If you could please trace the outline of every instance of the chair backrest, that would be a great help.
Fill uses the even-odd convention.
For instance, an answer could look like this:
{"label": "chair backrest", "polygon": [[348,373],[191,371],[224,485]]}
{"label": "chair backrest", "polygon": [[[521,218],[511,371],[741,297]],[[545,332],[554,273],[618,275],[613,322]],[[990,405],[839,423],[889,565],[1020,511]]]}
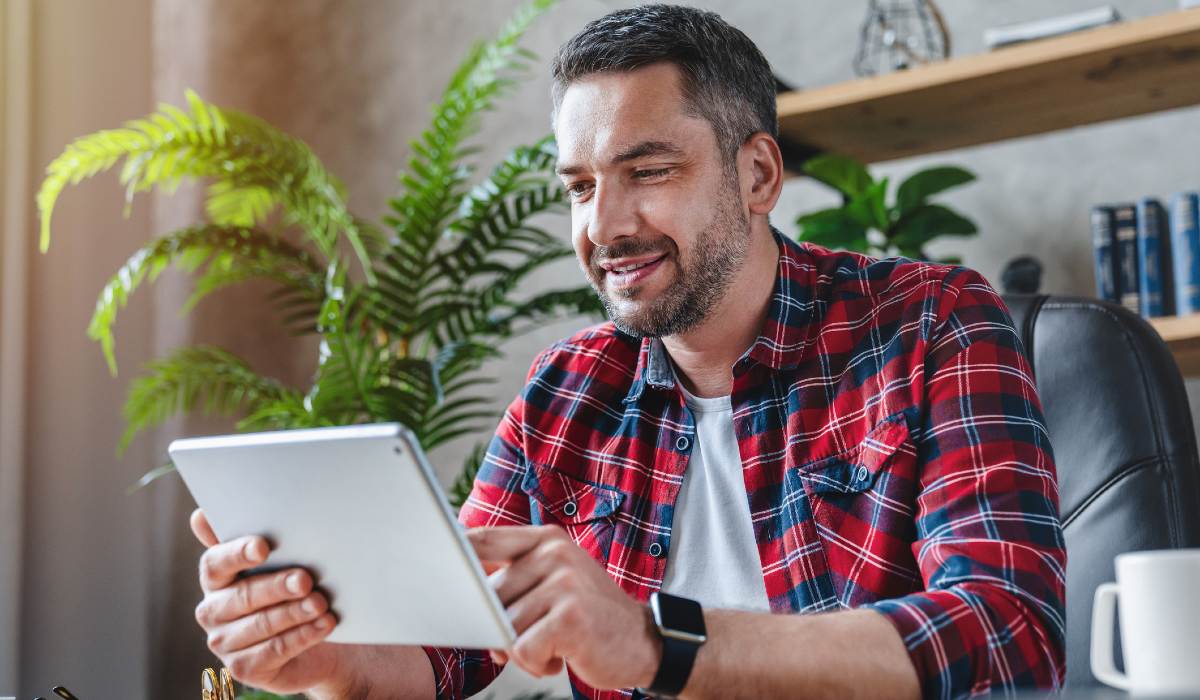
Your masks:
{"label": "chair backrest", "polygon": [[1093,299],[1036,295],[1010,295],[1005,297],[1033,368],[1058,469],[1061,514],[1067,548],[1067,685],[1076,687],[1096,684],[1089,667],[1090,624],[1093,595],[1098,584],[1115,579],[1113,557],[1119,553],[1136,550],[1200,547],[1200,459],[1184,384],[1174,358],[1154,329],[1139,316],[1119,306]]}

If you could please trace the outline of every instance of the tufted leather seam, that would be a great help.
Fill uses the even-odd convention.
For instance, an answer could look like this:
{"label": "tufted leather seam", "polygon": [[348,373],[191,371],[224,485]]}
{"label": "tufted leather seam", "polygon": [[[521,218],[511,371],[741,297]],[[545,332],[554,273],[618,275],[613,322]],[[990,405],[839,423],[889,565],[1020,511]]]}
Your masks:
{"label": "tufted leather seam", "polygon": [[1064,529],[1095,501],[1119,482],[1140,470],[1163,463],[1165,459],[1158,455],[1133,462],[1123,467],[1116,473],[1105,481],[1081,504],[1069,515],[1062,518],[1061,524]]}
{"label": "tufted leather seam", "polygon": [[[1059,309],[1074,309],[1100,313],[1107,317],[1121,334],[1129,347],[1131,355],[1137,365],[1142,388],[1151,386],[1141,354],[1137,352],[1131,335],[1112,311],[1102,305],[1073,302],[1055,302],[1046,305],[1052,308]],[[1159,459],[1165,459],[1166,452],[1159,427],[1162,423],[1153,401],[1144,401],[1151,417],[1151,423],[1154,427],[1153,434],[1156,446],[1156,454],[1160,455]],[[1168,526],[1171,530],[1170,535],[1172,541],[1178,541],[1178,533],[1182,525],[1178,520],[1180,515],[1174,508],[1168,517]]]}

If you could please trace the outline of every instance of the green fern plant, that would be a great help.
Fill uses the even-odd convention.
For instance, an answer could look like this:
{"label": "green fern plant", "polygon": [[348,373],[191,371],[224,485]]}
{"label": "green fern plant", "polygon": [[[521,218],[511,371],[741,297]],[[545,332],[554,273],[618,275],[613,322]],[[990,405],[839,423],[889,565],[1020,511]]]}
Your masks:
{"label": "green fern plant", "polygon": [[[277,306],[283,331],[320,335],[318,367],[310,386],[294,388],[262,375],[236,355],[216,347],[185,347],[149,363],[132,383],[124,408],[127,428],[119,447],[123,450],[136,435],[178,413],[194,411],[240,417],[239,430],[296,428],[396,420],[413,430],[427,451],[460,436],[488,432],[497,417],[486,390],[492,380],[479,371],[504,340],[555,317],[603,313],[598,300],[587,286],[521,297],[519,285],[547,263],[573,255],[571,248],[534,222],[540,214],[565,209],[564,193],[553,173],[556,151],[550,137],[516,148],[480,180],[469,139],[477,133],[481,116],[528,70],[534,56],[517,44],[526,30],[556,0],[533,0],[514,15],[495,38],[475,45],[450,79],[426,129],[414,140],[388,215],[379,227],[357,217],[347,209],[345,189],[303,142],[254,117],[218,107],[188,91],[186,110],[163,104],[149,117],[74,140],[49,166],[38,196],[43,252],[49,244],[53,206],[65,187],[118,166],[129,204],[137,193],[153,189],[170,193],[185,179],[207,181],[206,221],[158,237],[133,254],[101,291],[88,330],[116,374],[113,325],[132,294],[173,264],[195,275],[195,289],[187,308],[219,289],[253,279],[270,281],[277,288],[266,301]],[[453,494],[460,504],[480,451],[475,449]],[[143,482],[167,470],[151,471]]]}

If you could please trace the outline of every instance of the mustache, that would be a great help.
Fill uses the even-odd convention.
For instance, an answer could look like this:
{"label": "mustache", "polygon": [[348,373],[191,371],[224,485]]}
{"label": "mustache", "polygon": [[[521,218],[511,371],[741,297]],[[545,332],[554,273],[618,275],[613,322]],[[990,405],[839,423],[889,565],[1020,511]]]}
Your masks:
{"label": "mustache", "polygon": [[589,263],[593,268],[598,268],[602,263],[623,258],[651,254],[671,254],[676,248],[670,238],[664,238],[656,240],[631,240],[611,246],[597,246],[593,249]]}

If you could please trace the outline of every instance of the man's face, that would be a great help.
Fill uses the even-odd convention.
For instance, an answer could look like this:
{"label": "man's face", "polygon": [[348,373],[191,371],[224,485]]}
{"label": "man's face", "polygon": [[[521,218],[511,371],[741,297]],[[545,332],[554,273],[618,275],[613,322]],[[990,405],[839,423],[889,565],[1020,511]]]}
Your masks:
{"label": "man's face", "polygon": [[555,130],[559,152],[558,170],[572,204],[573,244],[582,268],[618,329],[636,336],[667,336],[682,333],[703,321],[723,296],[748,253],[749,226],[734,168],[726,165],[710,122],[687,113],[676,65],[659,63],[632,71],[594,74],[569,85],[556,116]]}

